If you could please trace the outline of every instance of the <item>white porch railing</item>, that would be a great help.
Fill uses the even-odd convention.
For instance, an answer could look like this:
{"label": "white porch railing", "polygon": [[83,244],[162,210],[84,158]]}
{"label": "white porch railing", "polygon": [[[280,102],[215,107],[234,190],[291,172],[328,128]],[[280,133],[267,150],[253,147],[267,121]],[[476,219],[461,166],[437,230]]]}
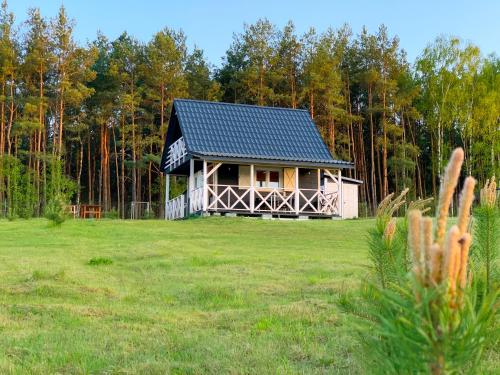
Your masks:
{"label": "white porch railing", "polygon": [[294,204],[295,195],[293,191],[286,191],[282,189],[262,190],[255,189],[255,196],[256,200],[254,211],[276,212],[293,213],[295,211]]}
{"label": "white porch railing", "polygon": [[309,213],[329,215],[339,215],[338,201],[338,193],[325,193],[321,190],[305,189],[299,189],[299,213]]}
{"label": "white porch railing", "polygon": [[247,186],[227,185],[218,185],[211,184],[207,185],[208,203],[207,211],[237,211],[261,213],[292,214],[310,214],[330,216],[334,216],[339,215],[339,209],[338,205],[339,201],[337,192],[331,193],[326,193],[320,190],[310,189],[299,189],[297,194],[295,190],[287,190],[279,188],[270,189],[254,188],[254,202],[251,201],[251,195],[252,188]]}
{"label": "white porch railing", "polygon": [[209,185],[207,186],[208,200],[208,210],[215,209],[235,210],[244,211],[250,211],[249,199],[245,201],[245,197],[249,196],[251,189],[250,187],[241,187],[233,185]]}
{"label": "white porch railing", "polygon": [[190,202],[189,200],[190,212],[192,213],[200,211],[203,209],[203,188],[196,188],[198,189],[191,190],[190,195]]}
{"label": "white porch railing", "polygon": [[184,162],[186,155],[187,157],[187,152],[185,144],[183,137],[181,137],[172,144],[169,148],[166,166],[166,169],[171,170],[175,168]]}
{"label": "white porch railing", "polygon": [[168,201],[166,205],[166,219],[169,220],[181,219],[185,217],[185,195],[183,194],[175,198]]}

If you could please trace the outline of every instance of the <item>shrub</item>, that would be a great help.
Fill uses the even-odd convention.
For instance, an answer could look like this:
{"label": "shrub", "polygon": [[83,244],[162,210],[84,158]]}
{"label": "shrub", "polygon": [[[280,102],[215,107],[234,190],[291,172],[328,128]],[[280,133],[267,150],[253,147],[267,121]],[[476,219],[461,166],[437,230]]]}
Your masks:
{"label": "shrub", "polygon": [[151,210],[146,210],[143,215],[142,219],[147,220],[155,219],[156,217],[154,211],[150,209]]}
{"label": "shrub", "polygon": [[20,159],[9,155],[5,155],[0,158],[0,170],[5,178],[0,178],[0,190],[5,192],[6,217],[10,220],[14,220],[19,217],[24,218],[29,218],[33,216],[37,202],[37,198],[34,183],[35,176],[33,172],[23,165]]}
{"label": "shrub", "polygon": [[485,185],[481,191],[481,197],[480,204],[474,211],[474,234],[476,238],[476,242],[473,248],[473,252],[476,268],[476,273],[483,276],[486,292],[492,290],[498,282],[498,271],[495,265],[499,243],[500,229],[499,209],[496,204],[496,183],[494,175],[490,181],[486,181]]}
{"label": "shrub", "polygon": [[18,215],[14,214],[16,213],[8,212],[6,217],[8,221],[16,221],[14,220],[18,219]]}
{"label": "shrub", "polygon": [[405,197],[409,189],[404,189],[399,196],[393,199],[394,194],[389,194],[380,204],[376,212],[376,223],[375,228],[369,231],[369,254],[375,273],[377,280],[384,289],[390,282],[394,282],[396,278],[400,277],[399,273],[405,270],[406,255],[404,252],[405,248],[398,242],[394,239],[396,231],[397,222],[393,215],[405,202]]}
{"label": "shrub", "polygon": [[109,219],[115,220],[119,218],[119,214],[117,210],[116,209],[112,209],[110,210],[105,212],[104,214],[104,218]]}
{"label": "shrub", "polygon": [[53,273],[43,270],[34,270],[31,277],[29,280],[31,281],[50,280],[63,280],[65,276],[65,271],[63,270]]}
{"label": "shrub", "polygon": [[361,218],[365,218],[370,216],[370,210],[367,203],[365,202],[360,202],[358,203],[359,217]]}
{"label": "shrub", "polygon": [[[446,232],[449,208],[458,180],[463,160],[463,150],[457,149],[453,153],[441,186],[435,229],[431,218],[422,216],[422,210],[412,209],[407,216],[407,247],[411,256],[411,271],[399,278],[387,279],[385,284],[371,284],[371,293],[364,293],[367,318],[363,321],[362,344],[370,371],[386,374],[417,373],[443,374],[448,373],[472,373],[476,371],[484,348],[490,335],[488,331],[494,321],[498,290],[494,290],[479,300],[477,288],[471,282],[472,277],[469,268],[469,249],[473,240],[469,231],[470,216],[475,180],[471,177],[466,178],[460,200],[457,223]],[[382,214],[377,223],[376,233],[382,237],[376,245],[382,248],[371,254],[375,268],[380,268],[373,256],[383,256],[393,232],[393,221]]]}
{"label": "shrub", "polygon": [[64,208],[64,205],[61,198],[55,197],[46,205],[45,210],[45,217],[53,224],[57,226],[61,225],[66,219],[67,215]]}
{"label": "shrub", "polygon": [[109,265],[113,263],[113,262],[111,259],[103,257],[94,257],[89,260],[88,265],[94,266],[103,265]]}

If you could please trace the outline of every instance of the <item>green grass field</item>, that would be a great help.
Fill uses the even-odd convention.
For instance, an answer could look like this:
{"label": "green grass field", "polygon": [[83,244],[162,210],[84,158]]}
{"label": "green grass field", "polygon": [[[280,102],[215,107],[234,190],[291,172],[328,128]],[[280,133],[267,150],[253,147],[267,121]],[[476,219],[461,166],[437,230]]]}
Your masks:
{"label": "green grass field", "polygon": [[0,221],[0,373],[148,373],[193,373],[358,373],[355,356],[356,348],[351,322],[336,305],[339,294],[355,287],[366,270],[366,231],[371,221],[266,221],[254,219],[211,218],[176,222],[154,221],[67,221],[60,227],[49,227],[47,220]]}
{"label": "green grass field", "polygon": [[355,290],[368,271],[366,233],[373,222],[369,220],[347,221],[267,221],[255,219],[208,218],[176,222],[154,221],[67,221],[60,227],[50,227],[46,220],[0,221],[0,374],[81,374],[203,374],[235,374],[332,373],[357,374],[361,372],[359,351],[354,331],[355,318],[342,311],[337,302],[347,292]]}

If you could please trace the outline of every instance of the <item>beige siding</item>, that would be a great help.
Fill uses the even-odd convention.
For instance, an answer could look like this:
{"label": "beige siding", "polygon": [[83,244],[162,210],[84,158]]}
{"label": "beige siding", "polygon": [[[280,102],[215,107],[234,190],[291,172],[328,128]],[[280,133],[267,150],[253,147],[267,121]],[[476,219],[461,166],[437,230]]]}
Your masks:
{"label": "beige siding", "polygon": [[250,186],[250,166],[244,165],[240,165],[239,168],[239,186]]}
{"label": "beige siding", "polygon": [[338,191],[337,183],[332,180],[333,179],[328,178],[326,179],[325,180],[325,192],[330,193],[337,193]]}
{"label": "beige siding", "polygon": [[[358,218],[358,185],[345,182],[343,182],[343,218]],[[325,191],[328,192],[337,193],[338,191],[337,183],[328,178],[325,182]]]}

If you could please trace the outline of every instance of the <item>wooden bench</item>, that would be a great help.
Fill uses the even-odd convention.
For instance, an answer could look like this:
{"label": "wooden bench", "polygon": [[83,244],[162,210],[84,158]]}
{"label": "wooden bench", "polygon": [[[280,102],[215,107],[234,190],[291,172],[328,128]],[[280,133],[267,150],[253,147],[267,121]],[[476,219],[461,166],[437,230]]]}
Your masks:
{"label": "wooden bench", "polygon": [[101,207],[102,206],[98,205],[84,204],[86,205],[81,205],[80,212],[80,217],[86,219],[84,218],[88,218],[92,217],[96,219],[100,219],[101,217]]}

